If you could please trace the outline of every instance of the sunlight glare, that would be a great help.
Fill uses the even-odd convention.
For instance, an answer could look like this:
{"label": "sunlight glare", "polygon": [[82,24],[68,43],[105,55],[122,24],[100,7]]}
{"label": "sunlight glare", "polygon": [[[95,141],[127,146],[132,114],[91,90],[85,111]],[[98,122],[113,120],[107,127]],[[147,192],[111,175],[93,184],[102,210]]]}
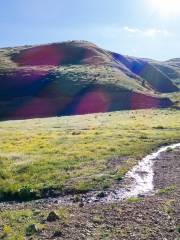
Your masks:
{"label": "sunlight glare", "polygon": [[175,17],[180,16],[180,0],[149,0],[152,6],[159,15],[165,17]]}

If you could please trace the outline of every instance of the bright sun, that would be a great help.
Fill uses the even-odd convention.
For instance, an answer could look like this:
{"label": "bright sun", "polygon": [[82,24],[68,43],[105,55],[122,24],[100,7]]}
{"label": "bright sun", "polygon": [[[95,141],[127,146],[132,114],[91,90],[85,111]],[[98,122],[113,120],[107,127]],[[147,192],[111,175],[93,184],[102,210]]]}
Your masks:
{"label": "bright sun", "polygon": [[149,0],[152,5],[157,13],[161,16],[168,17],[180,15],[180,0]]}

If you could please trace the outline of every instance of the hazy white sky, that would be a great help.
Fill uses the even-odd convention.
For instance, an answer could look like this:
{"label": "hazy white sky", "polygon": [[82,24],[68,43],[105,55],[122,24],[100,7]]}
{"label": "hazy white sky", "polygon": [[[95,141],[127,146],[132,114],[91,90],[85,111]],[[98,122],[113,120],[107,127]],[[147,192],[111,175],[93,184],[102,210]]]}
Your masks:
{"label": "hazy white sky", "polygon": [[28,1],[20,0],[8,0],[0,2],[0,47],[21,45],[28,44],[35,44],[68,40],[77,40],[79,39],[91,41],[102,47],[119,53],[163,60],[176,57],[180,57],[180,0],[32,0]]}

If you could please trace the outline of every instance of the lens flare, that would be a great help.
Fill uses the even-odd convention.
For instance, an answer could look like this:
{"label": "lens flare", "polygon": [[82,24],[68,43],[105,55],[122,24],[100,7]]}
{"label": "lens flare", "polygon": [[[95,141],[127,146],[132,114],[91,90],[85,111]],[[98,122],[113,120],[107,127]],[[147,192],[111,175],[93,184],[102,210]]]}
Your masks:
{"label": "lens flare", "polygon": [[75,114],[83,114],[90,113],[105,112],[109,110],[111,102],[110,97],[108,93],[102,90],[98,89],[89,92],[83,96],[81,100],[78,105],[77,105],[75,110]]}
{"label": "lens flare", "polygon": [[149,1],[151,5],[158,14],[163,17],[171,17],[180,15],[180,1],[178,0],[147,0]]}

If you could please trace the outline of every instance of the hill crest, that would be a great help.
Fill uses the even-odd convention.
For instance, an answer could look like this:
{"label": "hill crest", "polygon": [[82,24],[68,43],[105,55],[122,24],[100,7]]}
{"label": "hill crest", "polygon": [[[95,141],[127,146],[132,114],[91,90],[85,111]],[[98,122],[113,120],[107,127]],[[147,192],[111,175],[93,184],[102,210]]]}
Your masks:
{"label": "hill crest", "polygon": [[128,57],[102,49],[94,44],[87,41],[67,41],[69,42],[54,43],[39,45],[0,49],[0,118],[20,118],[43,117],[70,114],[80,114],[96,112],[112,111],[126,109],[130,109],[168,107],[172,105],[172,101],[167,98],[161,97],[161,93],[171,93],[178,92],[180,80],[179,76],[180,68],[172,66],[169,62],[162,63],[151,60],[140,59],[133,57]]}

